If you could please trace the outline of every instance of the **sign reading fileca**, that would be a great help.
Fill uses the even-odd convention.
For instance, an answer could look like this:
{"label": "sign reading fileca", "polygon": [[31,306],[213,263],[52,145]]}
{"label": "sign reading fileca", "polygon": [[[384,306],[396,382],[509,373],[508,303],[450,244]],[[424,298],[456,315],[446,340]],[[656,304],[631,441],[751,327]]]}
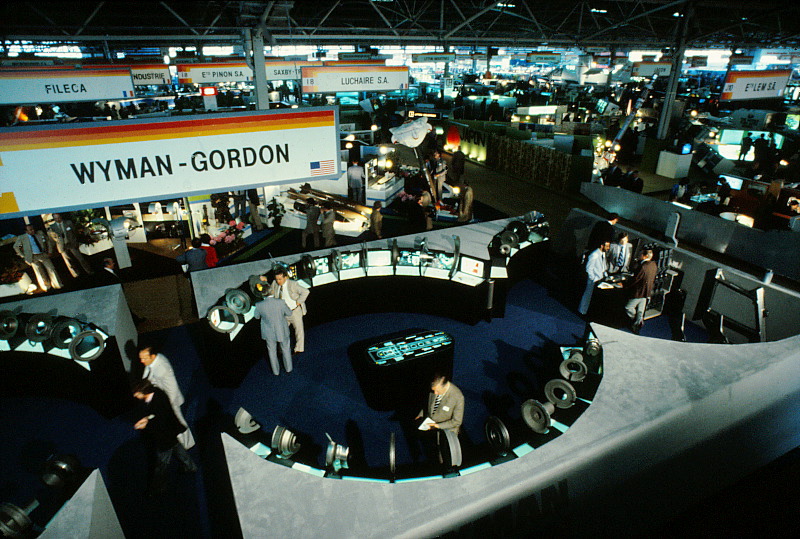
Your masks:
{"label": "sign reading fileca", "polygon": [[339,150],[337,109],[324,107],[293,111],[245,112],[236,114],[195,116],[187,119],[158,118],[147,121],[126,121],[0,129],[0,216],[5,218],[63,209],[88,208],[142,200],[153,200],[269,184],[279,184],[311,179],[324,179],[338,176]]}
{"label": "sign reading fileca", "polygon": [[728,100],[765,99],[781,97],[791,74],[791,70],[770,70],[768,71],[730,71],[726,78],[720,100]]}
{"label": "sign reading fileca", "polygon": [[408,67],[402,66],[386,66],[365,65],[361,66],[335,66],[303,67],[302,72],[302,93],[361,91],[388,91],[408,88],[409,80]]}
{"label": "sign reading fileca", "polygon": [[49,70],[0,70],[0,105],[12,105],[90,101],[127,98],[135,96],[130,69],[89,69],[71,70],[67,69]]}
{"label": "sign reading fileca", "polygon": [[252,70],[246,63],[218,63],[196,64],[177,64],[179,83],[184,84],[201,84],[223,82],[248,82],[253,80],[253,74]]}

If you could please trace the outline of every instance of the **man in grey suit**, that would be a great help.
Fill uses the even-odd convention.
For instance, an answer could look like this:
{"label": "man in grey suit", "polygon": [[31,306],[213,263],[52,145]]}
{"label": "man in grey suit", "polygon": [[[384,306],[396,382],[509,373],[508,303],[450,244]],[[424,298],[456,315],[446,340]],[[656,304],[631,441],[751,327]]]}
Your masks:
{"label": "man in grey suit", "polygon": [[427,408],[418,414],[417,419],[421,419],[424,414],[432,420],[431,429],[451,430],[458,434],[463,421],[464,407],[464,397],[459,388],[449,380],[448,376],[439,374],[434,377],[431,384],[431,391],[428,396]]}
{"label": "man in grey suit", "polygon": [[277,376],[280,372],[277,356],[277,344],[280,343],[283,364],[287,373],[292,372],[292,360],[290,350],[290,334],[287,320],[291,317],[292,313],[287,305],[283,300],[273,297],[271,289],[267,289],[265,298],[255,305],[254,317],[260,320],[261,337],[265,340],[270,364],[273,374]]}
{"label": "man in grey suit", "polygon": [[287,316],[286,321],[294,328],[295,340],[294,354],[298,354],[304,352],[304,332],[303,317],[307,312],[305,302],[309,294],[309,290],[289,278],[286,270],[282,268],[278,268],[275,272],[275,279],[270,286],[270,291],[271,295],[285,303],[290,312]]}
{"label": "man in grey suit", "polygon": [[77,238],[72,221],[63,219],[59,213],[53,213],[53,221],[48,230],[50,236],[55,242],[58,251],[61,255],[69,271],[73,277],[77,277],[78,273],[73,262],[73,258],[78,261],[84,273],[91,275],[93,272],[86,258],[80,250]]}
{"label": "man in grey suit", "polygon": [[47,291],[51,285],[54,289],[59,289],[63,286],[50,257],[52,250],[52,244],[42,230],[36,231],[32,225],[28,224],[25,228],[25,233],[17,237],[13,246],[14,250],[27,264],[33,268],[39,288],[43,291]]}

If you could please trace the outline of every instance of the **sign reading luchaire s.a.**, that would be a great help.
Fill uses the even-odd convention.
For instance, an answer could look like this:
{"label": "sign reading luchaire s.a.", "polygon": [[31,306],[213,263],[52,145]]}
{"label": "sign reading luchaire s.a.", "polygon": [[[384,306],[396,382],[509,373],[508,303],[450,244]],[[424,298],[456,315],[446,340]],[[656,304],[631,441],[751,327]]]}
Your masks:
{"label": "sign reading luchaire s.a.", "polygon": [[388,91],[408,88],[409,80],[408,68],[404,66],[358,65],[351,66],[337,66],[303,67],[302,72],[303,93],[326,92],[364,91]]}
{"label": "sign reading luchaire s.a.", "polygon": [[726,78],[720,100],[738,100],[778,98],[782,96],[791,74],[791,70],[771,70],[767,71],[730,71]]}
{"label": "sign reading luchaire s.a.", "polygon": [[59,69],[43,70],[23,69],[19,70],[9,69],[0,70],[0,105],[13,105],[88,101],[129,98],[135,96],[130,69],[113,68],[115,69]]}
{"label": "sign reading luchaire s.a.", "polygon": [[[311,178],[320,179],[338,177],[338,121],[336,108],[305,108],[301,111],[248,112],[236,114],[194,116],[187,119],[155,119],[147,122],[131,121],[108,122],[100,125],[72,124],[66,127],[9,128],[0,130],[0,218],[45,212],[49,210],[95,207],[139,200],[149,200],[269,184],[288,183]],[[321,175],[317,173],[322,162],[333,162],[332,173]]]}

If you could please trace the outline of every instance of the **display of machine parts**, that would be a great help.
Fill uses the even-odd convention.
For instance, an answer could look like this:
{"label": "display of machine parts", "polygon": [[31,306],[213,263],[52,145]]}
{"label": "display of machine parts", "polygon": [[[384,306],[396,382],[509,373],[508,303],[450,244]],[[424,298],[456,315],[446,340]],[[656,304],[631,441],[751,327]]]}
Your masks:
{"label": "display of machine parts", "polygon": [[77,481],[80,469],[80,464],[77,458],[71,455],[59,456],[54,455],[49,458],[44,466],[41,478],[44,484],[51,488],[60,489],[68,488],[74,485]]}
{"label": "display of machine parts", "polygon": [[590,332],[583,347],[583,360],[590,372],[598,372],[600,369],[600,365],[602,358],[602,346],[600,342],[593,333]]}
{"label": "display of machine parts", "polygon": [[234,417],[234,423],[238,431],[243,434],[249,434],[260,429],[261,425],[254,420],[249,412],[240,407]]}
{"label": "display of machine parts", "polygon": [[564,379],[577,382],[584,380],[588,372],[588,368],[583,360],[583,355],[581,351],[575,348],[571,353],[569,358],[563,360],[559,366],[559,372]]}
{"label": "display of machine parts", "polygon": [[7,311],[0,311],[0,340],[4,340],[6,341],[12,339],[18,332],[20,325],[20,321],[18,317],[14,312],[5,310]]}
{"label": "display of machine parts", "polygon": [[457,434],[452,430],[446,429],[436,431],[438,448],[440,461],[446,469],[456,468],[462,465],[462,454],[460,442]]}
{"label": "display of machine parts", "polygon": [[518,242],[524,242],[528,240],[529,232],[528,225],[521,221],[511,221],[506,227],[506,231],[512,232],[518,239]]}
{"label": "display of machine parts", "polygon": [[105,349],[105,338],[100,332],[93,330],[88,330],[80,333],[73,338],[69,345],[69,353],[72,360],[89,362],[97,359],[101,356]]}
{"label": "display of machine parts", "polygon": [[270,444],[275,453],[278,458],[287,459],[291,457],[299,451],[301,446],[297,441],[295,433],[279,425],[275,427],[272,435]]}
{"label": "display of machine parts", "polygon": [[325,458],[326,467],[331,470],[336,471],[343,468],[348,468],[349,448],[334,442],[328,433],[326,433],[329,443],[326,452],[326,460]]}
{"label": "display of machine parts", "polygon": [[551,425],[551,415],[555,409],[555,405],[550,402],[542,403],[534,399],[529,399],[521,404],[521,413],[524,421],[530,429],[539,434],[543,434],[547,433]]}
{"label": "display of machine parts", "polygon": [[461,243],[459,235],[453,235],[454,248],[453,255],[453,263],[449,272],[449,278],[452,279],[455,274],[460,266],[460,245]]}
{"label": "display of machine parts", "polygon": [[208,311],[207,318],[211,328],[218,332],[226,334],[234,331],[240,325],[241,321],[240,316],[226,305],[215,305]]}
{"label": "display of machine parts", "polygon": [[25,334],[29,341],[34,342],[43,342],[49,340],[53,326],[53,319],[50,315],[42,313],[31,314],[25,326]]}
{"label": "display of machine parts", "polygon": [[11,503],[4,503],[0,504],[0,536],[11,538],[18,538],[33,537],[37,535],[33,522],[29,516],[39,505],[38,500],[32,500],[23,509]]}
{"label": "display of machine parts", "polygon": [[334,249],[329,253],[330,267],[331,271],[338,277],[340,270],[341,272],[342,266],[341,253]]}
{"label": "display of machine parts", "polygon": [[316,263],[314,260],[314,258],[309,255],[303,255],[297,265],[297,275],[299,279],[303,279],[310,283],[312,278],[316,275]]}
{"label": "display of machine parts", "polygon": [[507,455],[511,448],[511,441],[509,432],[502,420],[495,416],[489,416],[486,421],[484,427],[486,438],[494,454],[499,457],[503,457]]}
{"label": "display of machine parts", "polygon": [[83,330],[83,323],[73,318],[63,317],[56,320],[52,327],[50,339],[54,347],[61,349],[68,349],[71,343]]}
{"label": "display of machine parts", "polygon": [[545,386],[544,390],[547,400],[552,403],[558,408],[564,409],[572,407],[577,399],[577,393],[574,387],[568,381],[560,379],[551,379]]}
{"label": "display of machine parts", "polygon": [[232,288],[225,291],[225,303],[228,308],[235,313],[243,315],[250,311],[252,305],[250,296],[239,288]]}
{"label": "display of machine parts", "polygon": [[549,223],[541,212],[532,211],[524,216],[524,221],[528,229],[528,241],[535,243],[543,241],[549,237],[550,231]]}

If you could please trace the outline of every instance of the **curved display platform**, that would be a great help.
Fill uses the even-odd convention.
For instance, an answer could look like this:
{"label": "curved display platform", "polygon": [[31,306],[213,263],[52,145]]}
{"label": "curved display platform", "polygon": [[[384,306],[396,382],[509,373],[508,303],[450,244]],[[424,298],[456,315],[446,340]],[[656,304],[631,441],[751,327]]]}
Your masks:
{"label": "curved display platform", "polygon": [[[259,537],[266,528],[297,537],[312,537],[322,528],[334,536],[433,536],[458,528],[495,513],[502,514],[504,531],[537,529],[541,524],[570,533],[598,533],[601,529],[625,534],[619,523],[627,522],[631,530],[642,530],[655,514],[673,513],[799,445],[800,435],[793,426],[800,393],[800,336],[776,342],[732,346],[677,343],[636,336],[601,326],[592,326],[604,349],[604,379],[591,406],[564,435],[506,464],[448,479],[387,484],[329,480],[270,464],[223,433],[222,438],[244,537]],[[276,503],[273,492],[281,492],[281,503]],[[329,500],[347,500],[347,504],[330,504]],[[693,485],[688,496],[686,483]]]}

